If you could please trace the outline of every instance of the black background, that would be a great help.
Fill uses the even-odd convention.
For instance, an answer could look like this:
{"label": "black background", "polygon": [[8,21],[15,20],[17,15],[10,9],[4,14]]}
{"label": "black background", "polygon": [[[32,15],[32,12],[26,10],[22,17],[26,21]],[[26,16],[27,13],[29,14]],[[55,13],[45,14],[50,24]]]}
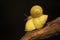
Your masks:
{"label": "black background", "polygon": [[6,40],[4,39],[9,40],[19,40],[25,33],[24,29],[25,23],[27,21],[23,21],[27,18],[26,17],[24,14],[28,15],[29,17],[30,13],[29,15],[30,8],[34,5],[38,5],[42,6],[42,7],[44,10],[44,14],[48,14],[49,16],[48,21],[50,21],[60,16],[60,7],[59,3],[60,3],[58,0],[1,0],[0,2],[1,6],[0,4],[1,12],[1,18],[0,25],[1,23],[0,28],[1,32],[0,30],[1,36],[2,37],[1,40]]}

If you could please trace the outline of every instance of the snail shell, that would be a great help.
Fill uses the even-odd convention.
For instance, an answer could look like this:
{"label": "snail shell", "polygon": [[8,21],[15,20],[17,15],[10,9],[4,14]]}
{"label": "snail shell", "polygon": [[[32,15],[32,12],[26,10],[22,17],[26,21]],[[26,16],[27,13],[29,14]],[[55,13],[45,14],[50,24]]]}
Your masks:
{"label": "snail shell", "polygon": [[33,20],[31,19],[27,21],[25,27],[25,31],[31,31],[35,29],[36,29],[34,23],[33,25]]}
{"label": "snail shell", "polygon": [[31,31],[37,29],[41,29],[43,27],[47,20],[48,16],[49,15],[42,15],[42,16],[37,18],[33,18],[27,21],[25,27],[25,31]]}
{"label": "snail shell", "polygon": [[43,10],[41,6],[37,5],[36,5],[32,7],[30,11],[30,13],[33,18],[41,16],[43,14]]}
{"label": "snail shell", "polygon": [[49,15],[44,15],[43,12],[43,10],[41,6],[37,5],[36,5],[32,7],[30,11],[31,15],[32,18],[28,20],[27,21],[25,27],[25,31],[31,31],[37,29],[41,29],[44,25],[46,23],[48,16]]}

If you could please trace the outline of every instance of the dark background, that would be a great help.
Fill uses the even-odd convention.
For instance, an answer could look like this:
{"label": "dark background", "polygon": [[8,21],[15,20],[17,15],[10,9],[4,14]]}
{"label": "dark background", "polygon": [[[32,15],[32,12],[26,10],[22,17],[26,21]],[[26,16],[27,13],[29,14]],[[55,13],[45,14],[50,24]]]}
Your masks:
{"label": "dark background", "polygon": [[24,19],[26,19],[26,16],[24,14],[28,15],[29,17],[30,13],[29,15],[30,8],[34,5],[38,5],[42,6],[42,7],[44,10],[44,14],[48,14],[49,16],[48,21],[50,21],[60,16],[60,7],[59,3],[60,3],[58,0],[21,0],[23,1],[19,0],[1,0],[0,2],[1,6],[0,4],[1,11],[0,15],[1,13],[1,17],[0,20],[1,18],[0,25],[1,23],[0,28],[1,38],[2,36],[1,40],[19,40],[25,33],[24,28],[26,20],[25,22]]}

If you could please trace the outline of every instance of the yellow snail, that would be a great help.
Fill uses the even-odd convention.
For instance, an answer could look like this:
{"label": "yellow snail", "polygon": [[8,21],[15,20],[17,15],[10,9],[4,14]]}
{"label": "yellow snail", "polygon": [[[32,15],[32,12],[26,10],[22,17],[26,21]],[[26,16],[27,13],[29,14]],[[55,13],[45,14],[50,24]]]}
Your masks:
{"label": "yellow snail", "polygon": [[43,14],[43,10],[41,6],[37,5],[36,5],[32,7],[30,11],[31,16],[29,16],[33,18],[27,20],[25,27],[25,31],[32,31],[36,29],[41,29],[44,25],[46,22],[48,18],[48,15]]}

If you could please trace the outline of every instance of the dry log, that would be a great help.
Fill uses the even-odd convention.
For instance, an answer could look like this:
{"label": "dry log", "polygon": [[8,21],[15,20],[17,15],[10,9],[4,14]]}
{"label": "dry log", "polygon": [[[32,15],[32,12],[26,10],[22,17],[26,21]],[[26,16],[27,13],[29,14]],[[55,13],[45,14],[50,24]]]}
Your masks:
{"label": "dry log", "polygon": [[47,23],[47,24],[44,28],[36,30],[29,32],[28,32],[19,40],[34,40],[39,38],[40,39],[45,39],[55,35],[59,35],[60,37],[60,17],[56,18],[56,19],[52,21]]}

